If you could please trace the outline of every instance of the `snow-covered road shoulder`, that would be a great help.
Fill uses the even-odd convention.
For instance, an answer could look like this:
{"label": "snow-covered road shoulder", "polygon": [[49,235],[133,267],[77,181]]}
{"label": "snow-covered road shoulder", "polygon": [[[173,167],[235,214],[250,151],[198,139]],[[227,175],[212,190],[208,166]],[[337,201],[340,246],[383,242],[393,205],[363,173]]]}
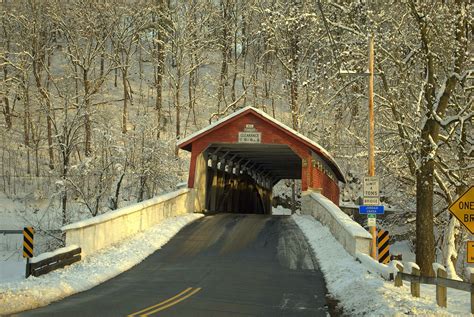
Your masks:
{"label": "snow-covered road shoulder", "polygon": [[345,314],[352,316],[400,316],[404,315],[443,316],[470,316],[470,293],[450,289],[448,297],[448,309],[437,307],[434,286],[422,286],[420,299],[411,297],[409,285],[406,281],[403,287],[397,288],[390,282],[386,281],[377,275],[369,273],[365,267],[350,256],[331,234],[327,228],[310,216],[293,215],[292,217],[308,239],[326,279],[327,288],[334,298],[338,300]]}
{"label": "snow-covered road shoulder", "polygon": [[24,281],[5,283],[0,283],[0,315],[10,314],[43,306],[73,294],[87,290],[107,280],[112,278],[136,265],[165,244],[180,230],[189,223],[203,216],[202,214],[187,214],[187,215],[166,219],[150,229],[140,233],[133,237],[88,257],[75,264],[39,277],[31,277]]}

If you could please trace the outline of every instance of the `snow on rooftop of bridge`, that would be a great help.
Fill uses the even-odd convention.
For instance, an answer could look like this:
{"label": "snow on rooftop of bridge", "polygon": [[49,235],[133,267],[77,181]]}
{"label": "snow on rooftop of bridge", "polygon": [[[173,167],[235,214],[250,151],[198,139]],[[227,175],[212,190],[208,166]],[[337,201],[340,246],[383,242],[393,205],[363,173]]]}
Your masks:
{"label": "snow on rooftop of bridge", "polygon": [[334,165],[343,179],[344,182],[344,175],[335,160],[328,151],[319,144],[313,140],[300,133],[277,120],[265,112],[259,109],[255,108],[251,106],[247,106],[224,117],[223,117],[204,128],[193,133],[182,139],[177,142],[177,146],[181,148],[182,146],[187,145],[187,143],[201,134],[205,134],[224,123],[231,119],[240,115],[248,111],[253,111],[290,133],[310,144],[313,147],[320,151],[322,155],[329,159]]}

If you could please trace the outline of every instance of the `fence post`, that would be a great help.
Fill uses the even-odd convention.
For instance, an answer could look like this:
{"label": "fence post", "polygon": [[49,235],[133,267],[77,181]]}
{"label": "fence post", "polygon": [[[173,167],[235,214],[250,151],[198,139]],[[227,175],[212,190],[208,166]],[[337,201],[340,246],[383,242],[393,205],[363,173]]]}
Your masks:
{"label": "fence post", "polygon": [[474,314],[474,288],[473,290],[474,282],[474,273],[470,273],[471,290],[471,313]]}
{"label": "fence post", "polygon": [[[418,282],[411,281],[411,293],[413,297],[420,297],[420,283]],[[420,270],[416,268],[413,267],[412,269],[412,273],[411,274],[415,276],[420,276]]]}
{"label": "fence post", "polygon": [[403,272],[403,266],[402,266],[398,264],[396,266],[398,270],[398,271],[395,277],[395,281],[394,282],[396,287],[400,287],[404,285],[403,284],[401,272]]}
{"label": "fence post", "polygon": [[[436,297],[437,305],[441,307],[447,307],[447,288],[444,286],[440,286],[437,282],[436,289]],[[445,269],[439,267],[437,270],[437,277],[446,278],[447,278],[447,273]]]}
{"label": "fence post", "polygon": [[25,274],[25,278],[28,278],[31,274],[31,269],[30,258],[26,258],[26,265]]}

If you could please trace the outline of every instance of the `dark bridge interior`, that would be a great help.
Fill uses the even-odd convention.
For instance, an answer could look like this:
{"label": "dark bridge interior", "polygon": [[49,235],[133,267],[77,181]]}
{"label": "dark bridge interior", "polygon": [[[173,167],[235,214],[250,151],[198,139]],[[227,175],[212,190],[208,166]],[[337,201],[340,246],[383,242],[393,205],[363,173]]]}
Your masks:
{"label": "dark bridge interior", "polygon": [[206,187],[206,209],[211,212],[257,213],[262,214],[271,214],[272,187],[281,179],[301,179],[302,162],[300,157],[293,152],[287,145],[263,144],[248,144],[244,143],[232,144],[215,143],[210,145],[204,153],[207,160]]}

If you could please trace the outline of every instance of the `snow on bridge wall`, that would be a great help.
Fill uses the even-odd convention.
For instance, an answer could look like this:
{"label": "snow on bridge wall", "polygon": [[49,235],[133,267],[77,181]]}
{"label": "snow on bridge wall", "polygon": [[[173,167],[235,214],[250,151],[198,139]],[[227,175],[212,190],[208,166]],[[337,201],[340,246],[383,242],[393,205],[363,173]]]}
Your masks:
{"label": "snow on bridge wall", "polygon": [[329,229],[332,234],[350,255],[357,257],[357,253],[370,254],[370,245],[372,237],[369,232],[352,219],[330,200],[317,192],[307,191],[302,198],[302,214],[311,215]]}
{"label": "snow on bridge wall", "polygon": [[82,248],[82,256],[86,256],[96,251],[118,242],[139,232],[147,229],[167,218],[194,212],[194,191],[186,188],[171,192],[154,198],[109,212],[96,217],[77,222],[63,227],[62,230],[66,235],[66,246],[77,245]]}

